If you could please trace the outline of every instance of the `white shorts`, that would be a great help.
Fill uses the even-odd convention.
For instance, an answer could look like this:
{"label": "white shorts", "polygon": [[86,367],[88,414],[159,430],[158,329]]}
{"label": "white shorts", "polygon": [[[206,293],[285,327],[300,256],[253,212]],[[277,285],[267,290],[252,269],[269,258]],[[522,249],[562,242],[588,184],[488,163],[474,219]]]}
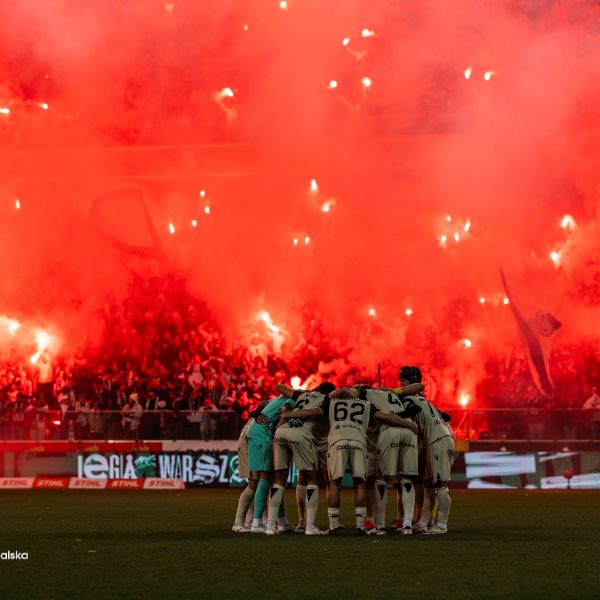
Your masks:
{"label": "white shorts", "polygon": [[453,461],[455,448],[453,436],[445,436],[432,443],[427,449],[426,470],[425,479],[429,479],[434,483],[450,481],[451,477],[450,472]]}
{"label": "white shorts", "polygon": [[274,463],[274,470],[281,470],[289,468],[292,455],[293,457],[297,470],[311,471],[316,470],[318,465],[318,458],[313,436],[311,431],[305,427],[294,428],[285,426],[277,428],[273,441]]}
{"label": "white shorts", "polygon": [[343,478],[347,466],[353,478],[366,479],[368,463],[368,453],[366,447],[362,444],[354,440],[341,440],[333,443],[329,448],[327,455],[327,460],[329,476],[333,480]]}
{"label": "white shorts", "polygon": [[380,471],[383,476],[408,475],[413,476],[418,474],[418,460],[417,435],[407,428],[397,427],[389,427],[381,431],[378,441],[379,467]]}

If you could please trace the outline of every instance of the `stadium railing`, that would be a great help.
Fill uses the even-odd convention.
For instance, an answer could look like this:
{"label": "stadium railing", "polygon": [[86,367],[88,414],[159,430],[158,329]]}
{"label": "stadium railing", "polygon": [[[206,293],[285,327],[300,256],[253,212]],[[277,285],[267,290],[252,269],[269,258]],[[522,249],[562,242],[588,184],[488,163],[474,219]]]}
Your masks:
{"label": "stadium railing", "polygon": [[109,440],[150,440],[173,439],[196,440],[237,439],[243,424],[240,413],[232,410],[210,410],[180,411],[172,410],[144,411],[140,416],[132,412],[116,411],[52,411],[5,413],[0,414],[0,440]]}
{"label": "stadium railing", "polygon": [[452,416],[451,424],[456,438],[471,441],[499,440],[504,441],[591,441],[600,439],[600,410],[578,409],[544,409],[530,408],[524,409],[487,408],[483,409],[455,409],[449,411]]}
{"label": "stadium railing", "polygon": [[[187,411],[162,410],[158,411],[145,411],[139,416],[121,411],[84,411],[0,412],[0,440],[224,440],[237,439],[244,423],[239,412],[228,410],[205,410]],[[452,416],[451,425],[457,440],[478,441],[600,441],[600,410],[580,409],[478,409],[446,409]]]}

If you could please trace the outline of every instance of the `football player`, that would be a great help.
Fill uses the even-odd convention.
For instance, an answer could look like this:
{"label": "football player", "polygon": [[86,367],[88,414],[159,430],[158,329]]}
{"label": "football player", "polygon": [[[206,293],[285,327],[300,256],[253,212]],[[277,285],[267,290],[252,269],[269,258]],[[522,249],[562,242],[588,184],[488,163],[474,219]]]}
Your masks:
{"label": "football player", "polygon": [[252,507],[255,494],[258,483],[258,473],[250,471],[248,467],[248,443],[246,437],[247,432],[249,428],[255,420],[252,414],[241,432],[238,441],[238,474],[240,478],[244,478],[248,480],[247,485],[241,494],[239,499],[234,524],[231,531],[238,533],[245,533],[250,532],[252,521],[247,522],[247,515]]}
{"label": "football player", "polygon": [[[426,450],[425,492],[420,519],[415,528],[423,533],[436,535],[446,533],[451,501],[447,485],[450,480],[450,472],[455,448],[453,432],[448,423],[450,416],[442,412],[426,399],[423,392],[407,397],[422,410],[414,416],[425,444]],[[422,377],[420,369],[414,366],[403,366],[400,371],[399,378],[402,387],[413,383],[421,383]],[[437,523],[431,527],[427,527],[437,500]]]}
{"label": "football player", "polygon": [[320,407],[328,400],[328,394],[334,390],[335,386],[329,382],[324,382],[312,391],[295,390],[284,384],[279,384],[275,387],[279,392],[295,401],[295,408],[281,415],[281,421],[274,438],[274,459],[275,477],[269,506],[267,534],[271,535],[276,533],[273,526],[275,513],[282,502],[285,485],[288,475],[291,456],[306,482],[306,522],[305,535],[320,535],[320,531],[316,528],[314,523],[318,507],[318,458],[313,431],[316,420],[324,414]]}
{"label": "football player", "polygon": [[401,491],[404,511],[411,516],[404,521],[401,533],[412,534],[412,516],[414,509],[414,490],[411,479],[418,474],[417,457],[417,425],[411,420],[420,409],[411,402],[403,403],[399,396],[423,390],[423,385],[398,390],[398,395],[387,389],[374,389],[361,385],[357,390],[352,388],[348,391],[360,399],[368,400],[375,410],[375,419],[380,425],[380,431],[377,440],[377,450],[379,471],[386,483],[378,485],[376,492],[379,496],[377,520],[376,528],[370,534],[385,535],[385,510],[386,496],[385,491],[388,483],[394,484]]}
{"label": "football player", "polygon": [[329,535],[337,535],[339,527],[340,487],[347,466],[352,474],[355,500],[356,535],[366,535],[365,524],[367,499],[365,482],[368,464],[367,439],[366,434],[369,424],[372,420],[371,406],[368,400],[358,398],[347,388],[342,388],[329,394],[329,399],[320,410],[327,411],[329,415],[330,427],[328,438],[328,466],[330,485],[328,503]]}
{"label": "football player", "polygon": [[386,482],[378,475],[379,471],[379,463],[377,453],[377,440],[379,435],[380,429],[379,423],[375,420],[369,424],[367,431],[367,449],[368,457],[366,483],[367,503],[367,517],[365,523],[365,530],[369,533],[376,529],[376,524],[377,516],[381,508],[381,503],[387,501]]}
{"label": "football player", "polygon": [[[251,471],[258,471],[258,482],[254,499],[254,509],[251,533],[265,533],[265,529],[261,522],[263,513],[265,509],[271,486],[273,463],[273,436],[278,423],[284,410],[288,410],[294,406],[294,401],[284,396],[280,395],[265,406],[257,417],[254,423],[249,426],[246,435],[248,446],[248,466]],[[280,505],[275,517],[279,519],[279,527],[287,530],[287,522],[283,514],[279,514]]]}

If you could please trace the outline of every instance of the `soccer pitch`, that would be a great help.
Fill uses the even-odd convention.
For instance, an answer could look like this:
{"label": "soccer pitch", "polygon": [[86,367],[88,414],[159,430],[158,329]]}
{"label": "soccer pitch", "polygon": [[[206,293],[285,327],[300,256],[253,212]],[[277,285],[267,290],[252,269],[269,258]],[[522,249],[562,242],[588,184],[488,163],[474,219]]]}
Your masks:
{"label": "soccer pitch", "polygon": [[[234,490],[189,490],[180,492],[80,491],[14,491],[1,493],[0,551],[28,552],[28,560],[0,560],[0,598],[201,598],[462,598],[597,598],[600,590],[600,495],[596,492],[452,492],[453,503],[447,536],[415,536],[355,537],[351,494],[343,493],[341,521],[347,528],[341,537],[306,537],[295,533],[273,537],[230,532],[239,492]],[[293,490],[287,490],[286,505],[291,521],[296,517]],[[323,492],[318,522],[324,528],[326,520]],[[394,495],[390,493],[389,520],[395,516]]]}

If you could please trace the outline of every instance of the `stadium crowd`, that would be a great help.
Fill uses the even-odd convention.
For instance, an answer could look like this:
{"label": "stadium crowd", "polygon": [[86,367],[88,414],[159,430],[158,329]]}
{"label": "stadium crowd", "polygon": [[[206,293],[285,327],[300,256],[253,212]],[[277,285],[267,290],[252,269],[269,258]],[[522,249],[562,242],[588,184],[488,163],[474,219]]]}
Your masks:
{"label": "stadium crowd", "polygon": [[[182,277],[172,276],[134,280],[125,301],[106,302],[100,317],[105,335],[97,345],[81,349],[71,355],[55,356],[49,351],[42,353],[35,364],[10,353],[0,361],[0,438],[42,439],[48,435],[64,439],[119,438],[171,439],[176,437],[207,439],[236,438],[250,411],[275,394],[274,386],[293,377],[309,388],[327,379],[344,386],[354,381],[373,381],[373,373],[365,370],[351,349],[359,344],[377,357],[377,344],[390,335],[376,320],[366,319],[349,332],[347,341],[333,349],[325,323],[307,309],[304,327],[294,348],[289,350],[259,319],[251,330],[237,336],[220,328],[211,309],[191,296]],[[600,386],[600,350],[581,344],[556,346],[551,365],[556,391],[553,400],[544,397],[533,383],[525,360],[510,355],[505,361],[488,358],[470,399],[477,408],[525,408],[533,410],[591,408]],[[463,408],[457,403],[463,382],[451,355],[439,351],[452,346],[448,340],[461,334],[452,330],[414,333],[403,322],[397,324],[402,338],[396,342],[400,347],[407,336],[418,341],[411,350],[416,362],[426,365],[424,380],[429,397],[447,410]],[[382,373],[390,366],[383,361]]]}

